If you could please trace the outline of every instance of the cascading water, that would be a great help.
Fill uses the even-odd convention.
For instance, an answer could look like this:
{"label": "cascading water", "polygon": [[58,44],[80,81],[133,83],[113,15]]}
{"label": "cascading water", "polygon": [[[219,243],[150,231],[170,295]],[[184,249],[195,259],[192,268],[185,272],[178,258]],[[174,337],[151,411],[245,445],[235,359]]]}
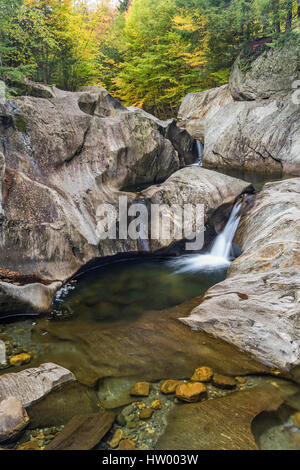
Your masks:
{"label": "cascading water", "polygon": [[238,228],[241,217],[239,213],[241,206],[240,202],[234,206],[231,214],[229,219],[224,229],[217,237],[214,243],[210,252],[210,255],[219,258],[223,258],[230,261],[230,254],[234,237],[236,232]]}
{"label": "cascading water", "polygon": [[240,202],[235,205],[229,219],[224,229],[217,237],[212,246],[211,250],[207,254],[189,255],[183,256],[176,260],[172,261],[172,265],[176,268],[177,272],[189,272],[205,270],[212,270],[223,269],[229,266],[232,260],[231,255],[230,257],[234,237],[240,222],[241,216],[240,212],[241,206]]}
{"label": "cascading water", "polygon": [[198,159],[194,164],[188,165],[189,166],[198,166],[202,167],[202,158],[204,150],[204,144],[199,140],[195,140],[196,144]]}

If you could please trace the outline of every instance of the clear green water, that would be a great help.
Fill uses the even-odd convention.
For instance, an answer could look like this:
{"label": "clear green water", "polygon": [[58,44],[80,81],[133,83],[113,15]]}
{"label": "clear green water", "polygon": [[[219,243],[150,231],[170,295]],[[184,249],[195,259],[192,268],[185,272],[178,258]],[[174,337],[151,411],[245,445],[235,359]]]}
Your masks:
{"label": "clear green water", "polygon": [[107,323],[111,326],[115,322],[119,323],[129,321],[138,317],[146,310],[160,310],[178,305],[194,297],[201,295],[213,285],[225,279],[226,275],[226,268],[219,269],[214,271],[205,271],[193,273],[175,273],[175,269],[170,264],[170,260],[162,259],[135,259],[115,263],[111,263],[101,268],[94,269],[80,277],[74,290],[70,291],[65,297],[55,304],[54,319],[83,316],[87,321]]}

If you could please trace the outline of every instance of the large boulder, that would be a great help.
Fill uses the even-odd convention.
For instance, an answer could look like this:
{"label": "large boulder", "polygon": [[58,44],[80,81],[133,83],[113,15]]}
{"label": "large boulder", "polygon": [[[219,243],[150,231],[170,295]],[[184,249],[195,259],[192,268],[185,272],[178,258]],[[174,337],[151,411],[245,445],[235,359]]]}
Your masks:
{"label": "large boulder", "polygon": [[21,431],[27,426],[29,422],[29,418],[26,411],[21,402],[17,398],[13,397],[9,397],[0,401],[0,442],[7,441],[16,438]]}
{"label": "large boulder", "polygon": [[259,450],[251,430],[251,424],[254,418],[262,412],[277,410],[283,400],[275,387],[270,386],[256,389],[233,393],[227,396],[194,404],[177,406],[170,413],[168,419],[168,425],[164,433],[159,439],[155,450]]}
{"label": "large boulder", "polygon": [[[253,188],[249,183],[239,179],[230,177],[223,174],[196,166],[190,166],[176,172],[162,184],[158,185],[154,185],[142,192],[142,195],[153,205],[160,205],[163,209],[163,215],[173,223],[175,227],[182,223],[182,217],[176,217],[176,206],[182,208],[189,204],[196,205],[203,205],[203,224],[207,226],[210,222],[215,211],[220,207],[231,203],[230,208],[237,197],[244,192],[251,192]],[[175,240],[165,239],[161,230],[159,239],[152,239],[150,242],[151,249],[156,250],[170,245]],[[193,232],[195,233],[197,227],[193,224]],[[189,232],[186,236],[192,235]]]}
{"label": "large boulder", "polygon": [[290,93],[293,87],[293,81],[300,79],[299,60],[300,62],[300,52],[298,47],[286,47],[279,49],[269,48],[249,63],[249,59],[245,58],[241,55],[236,61],[232,69],[229,84],[232,97],[236,100],[242,101],[247,100],[267,99],[281,92]]}
{"label": "large boulder", "polygon": [[10,397],[15,397],[21,402],[24,407],[30,406],[32,404],[36,403],[53,390],[63,385],[76,380],[72,372],[58,365],[51,363],[45,363],[36,368],[27,369],[17,373],[9,373],[0,376],[0,397],[3,399],[7,399]]}
{"label": "large boulder", "polygon": [[198,93],[191,93],[186,96],[180,108],[178,117],[180,125],[196,138],[201,138],[206,142],[202,161],[208,167],[234,168],[271,173],[300,175],[300,135],[299,120],[300,116],[299,95],[296,88],[299,83],[298,58],[299,52],[295,51],[272,49],[260,56],[251,64],[247,72],[243,71],[241,58],[237,59],[233,68],[229,85]]}
{"label": "large boulder", "polygon": [[[120,190],[126,186],[157,182],[169,176],[180,167],[178,155],[171,143],[163,134],[161,127],[155,120],[134,110],[125,108],[113,99],[102,87],[87,87],[76,93],[36,86],[33,94],[48,91],[47,98],[24,96],[0,106],[0,247],[1,267],[24,274],[36,273],[40,278],[55,282],[67,279],[85,263],[96,257],[130,251],[139,251],[137,241],[101,241],[98,229],[97,209],[103,202],[118,206]],[[24,310],[46,310],[50,307],[53,290],[57,289],[57,284],[47,286],[11,286],[1,283],[1,313],[16,311],[24,303]],[[128,194],[129,202],[135,195]],[[22,302],[15,302],[17,297]]]}
{"label": "large boulder", "polygon": [[[125,108],[100,87],[86,87],[74,93],[30,83],[27,95],[1,105],[0,116],[0,244],[1,268],[24,275],[34,274],[46,282],[30,282],[20,285],[1,279],[0,292],[1,314],[18,312],[45,311],[50,308],[53,294],[60,284],[93,259],[122,253],[154,250],[166,244],[148,247],[133,239],[102,240],[99,224],[103,215],[98,209],[109,203],[118,215],[120,196],[126,196],[129,204],[136,200],[137,194],[125,192],[126,188],[143,184],[154,184],[166,179],[193,158],[193,141],[188,132],[176,126],[175,120],[164,122],[136,108]],[[213,199],[215,205],[224,203],[217,193],[224,183],[225,188],[220,191],[229,199],[233,199],[246,187],[244,182],[232,186],[232,181],[221,175],[201,173],[201,192],[198,187],[198,169],[186,173],[191,180],[188,193],[202,194],[202,200]],[[178,202],[183,204],[186,198],[180,196],[180,178],[175,183]],[[47,98],[38,97],[40,92],[51,93]],[[215,188],[207,179],[216,179]]]}
{"label": "large boulder", "polygon": [[236,240],[242,249],[242,255],[233,262],[229,270],[226,280],[208,290],[199,306],[193,310],[190,317],[181,319],[186,325],[203,330],[235,345],[242,350],[251,354],[264,363],[275,366],[282,370],[289,372],[299,381],[300,352],[299,279],[300,240],[300,177],[276,183],[269,183],[257,197],[255,205],[244,218],[239,229]]}

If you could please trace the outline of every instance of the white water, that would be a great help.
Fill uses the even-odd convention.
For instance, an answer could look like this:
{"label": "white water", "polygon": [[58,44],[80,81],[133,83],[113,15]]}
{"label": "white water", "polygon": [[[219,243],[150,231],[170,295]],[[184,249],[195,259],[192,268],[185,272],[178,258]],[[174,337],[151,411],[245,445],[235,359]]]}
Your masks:
{"label": "white water", "polygon": [[199,255],[189,255],[183,256],[176,260],[172,261],[172,265],[176,268],[177,272],[192,272],[204,270],[210,270],[223,269],[229,266],[232,260],[230,256],[233,240],[239,224],[241,217],[238,213],[240,209],[241,205],[240,203],[235,205],[228,221],[224,229],[217,237],[212,246],[211,250],[207,254]]}
{"label": "white water", "polygon": [[191,166],[198,166],[202,167],[202,158],[204,150],[204,146],[200,140],[196,140],[196,145],[197,149],[198,159],[194,164],[188,165]]}

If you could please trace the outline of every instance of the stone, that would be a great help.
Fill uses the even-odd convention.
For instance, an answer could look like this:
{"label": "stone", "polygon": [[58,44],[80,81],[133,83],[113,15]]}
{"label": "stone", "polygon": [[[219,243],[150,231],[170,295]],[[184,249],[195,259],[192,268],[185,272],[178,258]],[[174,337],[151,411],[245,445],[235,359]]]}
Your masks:
{"label": "stone", "polygon": [[146,409],[142,409],[139,413],[139,418],[142,420],[148,420],[152,418],[154,411],[154,409],[150,408],[144,408]]}
{"label": "stone", "polygon": [[9,361],[11,366],[20,366],[24,364],[28,364],[30,362],[31,358],[30,354],[26,353],[21,353],[23,354],[20,354],[10,357]]}
{"label": "stone", "polygon": [[[133,109],[127,109],[115,100],[101,87],[86,88],[73,93],[53,88],[39,88],[38,96],[23,96],[0,105],[1,124],[0,129],[0,189],[1,197],[0,212],[5,221],[0,227],[0,236],[5,242],[0,246],[1,267],[27,275],[34,274],[52,281],[54,285],[46,286],[36,283],[25,286],[15,286],[0,282],[0,306],[1,314],[40,312],[49,310],[57,286],[68,279],[84,265],[95,258],[126,252],[138,252],[139,248],[136,240],[102,240],[99,231],[98,207],[105,203],[111,203],[118,208],[119,196],[127,196],[129,201],[135,199],[136,195],[124,192],[122,188],[145,183],[156,183],[165,179],[180,168],[178,153],[155,119]],[[47,99],[39,95],[45,91],[51,95]]]}
{"label": "stone", "polygon": [[[141,193],[151,204],[164,205],[164,214],[176,225],[176,217],[174,214],[174,207],[178,206],[183,207],[187,204],[203,204],[204,209],[203,218],[203,224],[207,225],[213,217],[216,210],[221,206],[228,204],[231,213],[232,204],[241,193],[254,191],[252,185],[242,180],[235,178],[210,170],[196,166],[181,169],[170,176],[164,183],[157,185],[153,185]],[[161,234],[157,240],[151,238],[150,243],[151,250],[156,250],[167,247],[172,244],[175,240],[163,238]],[[152,227],[159,235],[158,227]],[[205,243],[213,240],[208,240],[204,239]],[[196,231],[195,225],[191,228]]]}
{"label": "stone", "polygon": [[300,429],[300,412],[299,412],[297,413],[296,413],[294,417],[293,422],[296,427]]}
{"label": "stone", "polygon": [[161,386],[161,392],[166,395],[173,394],[175,393],[177,386],[183,383],[182,381],[174,380],[165,380]]}
{"label": "stone", "polygon": [[41,450],[41,449],[38,444],[36,440],[31,440],[33,441],[29,441],[22,444],[16,449],[19,451],[37,451]]}
{"label": "stone", "polygon": [[232,389],[236,387],[237,383],[235,379],[231,377],[225,376],[218,374],[215,373],[212,381],[213,385],[219,388],[226,389]]}
{"label": "stone", "polygon": [[78,415],[73,418],[46,448],[45,450],[91,450],[98,444],[111,428],[115,420],[115,414],[111,412],[104,412],[88,415]]}
{"label": "stone", "polygon": [[[298,288],[300,284],[299,271],[300,247],[299,242],[300,212],[300,177],[267,184],[256,198],[255,205],[243,219],[237,232],[235,241],[242,248],[242,255],[233,262],[228,271],[226,280],[210,288],[202,299],[197,308],[193,310],[188,318],[182,318],[183,322],[193,328],[198,328],[233,345],[264,363],[271,365],[285,373],[290,372],[295,380],[300,381],[300,334],[297,326],[299,321],[299,303]],[[248,296],[241,302],[238,292]]]}
{"label": "stone", "polygon": [[203,92],[191,93],[186,96],[181,105],[178,115],[179,124],[197,139],[204,139],[205,145],[202,160],[206,167],[219,168],[228,168],[269,173],[300,175],[299,142],[300,132],[298,124],[300,113],[298,95],[295,85],[300,77],[298,68],[299,58],[299,48],[289,46],[273,49],[270,48],[250,63],[246,72],[240,57],[233,66],[229,84]]}
{"label": "stone", "polygon": [[154,400],[151,405],[151,408],[154,410],[161,410],[162,408],[162,404],[161,400]]}
{"label": "stone", "polygon": [[26,411],[21,402],[17,398],[13,397],[8,397],[0,401],[0,442],[11,440],[17,437],[23,429],[27,426],[29,422],[29,418]]}
{"label": "stone", "polygon": [[13,373],[5,374],[0,376],[0,395],[2,398],[15,397],[26,407],[31,405],[39,401],[46,395],[56,388],[62,385],[75,380],[75,376],[68,370],[62,367],[52,363],[46,363],[48,364],[43,364],[38,368],[27,369],[17,373]]}
{"label": "stone", "polygon": [[205,450],[259,450],[251,430],[251,424],[254,418],[264,411],[272,411],[277,410],[283,401],[278,390],[273,387],[269,387],[257,388],[245,391],[234,392],[224,397],[209,400],[199,403],[178,406],[173,408],[168,417],[168,424],[163,435],[159,439],[154,450],[194,450],[198,451]]}
{"label": "stone", "polygon": [[123,437],[123,433],[122,429],[117,429],[114,434],[112,438],[108,443],[110,447],[115,449],[116,448],[120,445],[119,444]]}
{"label": "stone", "polygon": [[151,384],[148,382],[139,382],[137,383],[131,387],[130,391],[130,395],[138,397],[145,397],[149,396],[151,387]]}
{"label": "stone", "polygon": [[137,450],[136,449],[136,444],[133,440],[127,439],[123,440],[120,443],[118,450],[123,451]]}
{"label": "stone", "polygon": [[242,385],[246,383],[247,381],[245,377],[236,376],[235,379],[238,384]]}
{"label": "stone", "polygon": [[30,418],[30,428],[35,429],[40,428],[44,428],[63,425],[72,419],[79,409],[81,414],[92,414],[99,411],[99,399],[95,390],[91,388],[82,385],[74,381],[57,388],[47,395],[40,401],[30,406],[27,411]]}
{"label": "stone", "polygon": [[[47,361],[60,364],[67,369],[72,370],[79,382],[85,385],[94,386],[104,383],[104,390],[107,389],[105,383],[109,379],[108,384],[113,384],[112,380],[128,378],[135,383],[138,377],[150,382],[155,382],[170,377],[178,381],[183,378],[190,378],[199,363],[206,364],[224,375],[243,375],[259,373],[267,373],[270,369],[232,346],[220,340],[215,339],[200,331],[194,331],[182,323],[178,319],[189,315],[191,311],[199,305],[201,298],[197,297],[179,306],[163,311],[145,311],[142,315],[127,323],[116,323],[112,331],[105,330],[101,322],[95,323],[91,326],[84,315],[74,318],[69,322],[51,322],[41,318],[32,331],[32,339],[40,351],[38,359],[39,363]],[[117,380],[112,387],[118,389]],[[126,392],[130,392],[130,383]]]}
{"label": "stone", "polygon": [[193,403],[199,401],[207,396],[207,390],[204,384],[203,384],[199,382],[194,382],[192,383],[185,383],[181,384],[176,387],[176,397],[182,401]]}
{"label": "stone", "polygon": [[193,376],[191,378],[191,382],[210,382],[212,378],[214,373],[212,369],[209,367],[204,367],[197,368],[194,372]]}

